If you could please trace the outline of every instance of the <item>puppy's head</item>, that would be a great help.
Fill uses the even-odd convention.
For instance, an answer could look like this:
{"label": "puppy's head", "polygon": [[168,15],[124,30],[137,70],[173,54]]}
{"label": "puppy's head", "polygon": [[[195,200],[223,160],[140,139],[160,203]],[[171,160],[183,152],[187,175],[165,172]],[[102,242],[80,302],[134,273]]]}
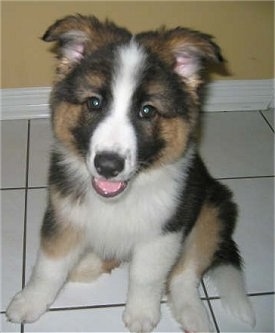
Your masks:
{"label": "puppy's head", "polygon": [[126,188],[129,180],[142,170],[159,167],[176,161],[183,156],[195,130],[199,109],[199,88],[202,82],[201,71],[208,61],[222,62],[219,47],[212,41],[211,36],[183,28],[168,30],[162,29],[152,32],[146,32],[134,36],[127,30],[107,21],[102,23],[95,18],[77,15],[67,17],[58,21],[49,28],[43,37],[43,41],[56,42],[55,51],[58,56],[56,77],[51,100],[53,127],[56,138],[71,152],[83,160],[89,170],[94,188],[101,195],[108,197],[116,196]]}

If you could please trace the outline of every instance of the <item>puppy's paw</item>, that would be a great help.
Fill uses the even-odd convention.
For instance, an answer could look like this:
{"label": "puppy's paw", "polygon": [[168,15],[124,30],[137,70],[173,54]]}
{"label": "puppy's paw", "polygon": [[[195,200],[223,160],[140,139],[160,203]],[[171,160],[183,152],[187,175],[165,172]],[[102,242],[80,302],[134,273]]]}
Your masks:
{"label": "puppy's paw", "polygon": [[159,309],[155,309],[146,307],[141,307],[131,308],[127,305],[123,315],[123,320],[127,328],[128,328],[130,332],[135,333],[144,333],[151,332],[155,328],[158,323],[160,319],[160,313]]}
{"label": "puppy's paw", "polygon": [[6,315],[9,321],[17,323],[32,322],[36,320],[47,310],[48,306],[44,294],[33,293],[29,291],[24,290],[19,293],[13,298],[6,311]]}
{"label": "puppy's paw", "polygon": [[202,303],[199,300],[195,302],[184,302],[180,304],[175,305],[174,303],[171,307],[174,315],[176,319],[180,324],[185,332],[212,332],[213,328],[211,324],[206,310]]}

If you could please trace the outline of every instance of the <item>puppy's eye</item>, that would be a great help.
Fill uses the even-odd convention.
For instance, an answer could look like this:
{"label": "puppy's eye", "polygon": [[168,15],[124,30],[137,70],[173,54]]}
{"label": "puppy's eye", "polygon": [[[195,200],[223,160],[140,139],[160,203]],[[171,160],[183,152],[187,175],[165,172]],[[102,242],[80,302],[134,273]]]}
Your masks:
{"label": "puppy's eye", "polygon": [[94,96],[90,97],[87,101],[87,106],[90,111],[94,111],[101,110],[102,108],[103,103],[102,98],[101,98],[97,96]]}
{"label": "puppy's eye", "polygon": [[157,112],[154,106],[147,104],[149,105],[146,105],[142,106],[141,110],[139,112],[139,117],[142,119],[149,119],[147,120],[154,118]]}

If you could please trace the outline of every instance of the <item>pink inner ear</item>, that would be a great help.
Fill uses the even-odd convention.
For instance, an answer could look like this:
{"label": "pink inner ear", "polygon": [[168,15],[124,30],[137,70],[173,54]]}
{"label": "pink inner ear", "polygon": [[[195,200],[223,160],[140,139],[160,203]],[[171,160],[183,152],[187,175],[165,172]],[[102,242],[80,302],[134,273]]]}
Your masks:
{"label": "pink inner ear", "polygon": [[60,36],[62,43],[61,51],[63,56],[67,58],[68,60],[72,62],[76,62],[83,58],[84,53],[85,49],[85,44],[87,40],[87,36],[85,32],[77,30],[73,30],[66,32]]}
{"label": "pink inner ear", "polygon": [[72,61],[78,61],[83,58],[84,49],[84,45],[82,44],[78,44],[74,43],[73,45],[71,42],[71,44],[65,47],[63,51],[65,57]]}
{"label": "pink inner ear", "polygon": [[177,55],[176,58],[175,72],[181,76],[185,78],[189,78],[197,72],[198,72],[199,68],[199,63],[196,57],[195,56],[191,56],[187,54],[182,55],[181,53],[181,55]]}

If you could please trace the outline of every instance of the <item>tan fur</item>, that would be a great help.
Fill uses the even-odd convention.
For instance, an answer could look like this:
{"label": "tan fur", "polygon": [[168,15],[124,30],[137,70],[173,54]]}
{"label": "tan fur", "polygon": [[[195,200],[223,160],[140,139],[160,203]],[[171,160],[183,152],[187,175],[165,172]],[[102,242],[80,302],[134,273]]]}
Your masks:
{"label": "tan fur", "polygon": [[60,258],[65,256],[70,253],[71,250],[77,246],[80,242],[83,235],[81,231],[76,229],[69,225],[67,226],[60,226],[60,229],[56,230],[56,232],[50,237],[41,237],[41,247],[46,254],[50,257],[55,258]]}
{"label": "tan fur", "polygon": [[89,283],[95,280],[104,273],[111,273],[112,270],[121,264],[116,260],[101,260],[96,254],[92,252],[88,252],[73,269],[69,275],[69,280],[73,282]]}
{"label": "tan fur", "polygon": [[166,147],[162,150],[160,158],[155,162],[159,165],[169,163],[174,161],[181,157],[185,150],[187,145],[190,131],[190,125],[186,121],[181,118],[167,118],[161,119],[159,125],[161,136],[165,141]]}
{"label": "tan fur", "polygon": [[67,146],[71,150],[75,151],[74,142],[75,140],[70,130],[76,126],[79,121],[82,111],[82,105],[73,105],[63,102],[61,102],[55,109],[53,116],[53,125],[55,134],[60,141]]}
{"label": "tan fur", "polygon": [[41,247],[48,256],[58,258],[63,257],[70,253],[70,251],[79,246],[84,236],[83,230],[80,226],[74,227],[71,222],[66,216],[65,218],[62,209],[64,208],[60,200],[62,196],[56,189],[54,185],[49,186],[50,194],[50,199],[52,204],[52,208],[54,212],[55,222],[52,228],[48,228],[49,230],[45,232],[42,226],[41,233]]}
{"label": "tan fur", "polygon": [[55,84],[62,80],[67,76],[74,66],[67,58],[63,57],[62,59],[57,62],[56,69],[56,75],[54,79],[54,84]]}
{"label": "tan fur", "polygon": [[111,260],[107,260],[103,261],[102,268],[104,273],[111,273],[111,272],[114,268],[119,267],[120,263],[120,262],[114,259],[109,259]]}
{"label": "tan fur", "polygon": [[187,238],[185,242],[183,252],[173,270],[170,276],[170,280],[174,277],[184,272],[186,268],[192,267],[195,271],[196,275],[200,278],[207,268],[208,268],[212,261],[215,253],[218,248],[220,240],[220,231],[221,225],[219,220],[217,208],[211,205],[205,204],[202,209],[195,225],[190,234]]}

